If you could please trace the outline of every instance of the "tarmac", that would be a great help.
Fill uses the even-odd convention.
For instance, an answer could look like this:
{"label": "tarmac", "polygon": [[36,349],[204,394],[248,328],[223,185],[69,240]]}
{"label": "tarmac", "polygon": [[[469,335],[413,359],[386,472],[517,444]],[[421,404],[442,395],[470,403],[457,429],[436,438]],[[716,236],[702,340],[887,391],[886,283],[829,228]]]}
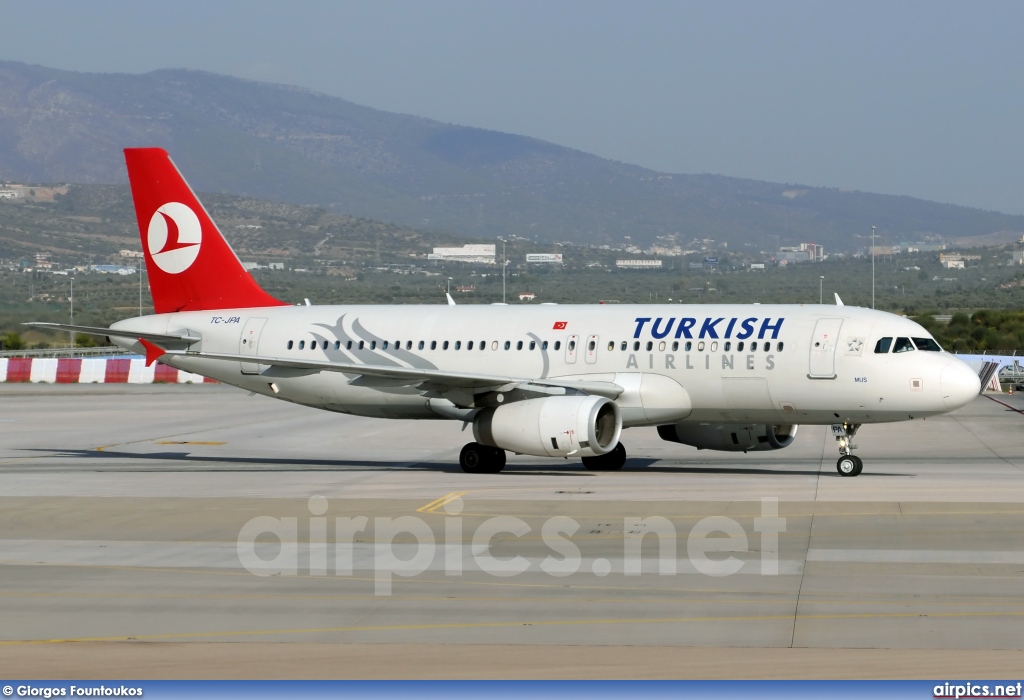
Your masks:
{"label": "tarmac", "polygon": [[846,479],[836,473],[837,448],[828,426],[803,426],[788,449],[745,454],[701,451],[659,440],[655,429],[629,429],[622,437],[631,458],[621,472],[587,472],[579,462],[510,455],[503,474],[467,476],[457,466],[459,448],[472,437],[460,423],[374,420],[321,412],[215,385],[7,385],[0,394],[0,675],[25,678],[997,678],[1021,680],[1024,640],[1024,401],[1020,395],[986,395],[947,417],[862,428],[856,439],[864,474]]}

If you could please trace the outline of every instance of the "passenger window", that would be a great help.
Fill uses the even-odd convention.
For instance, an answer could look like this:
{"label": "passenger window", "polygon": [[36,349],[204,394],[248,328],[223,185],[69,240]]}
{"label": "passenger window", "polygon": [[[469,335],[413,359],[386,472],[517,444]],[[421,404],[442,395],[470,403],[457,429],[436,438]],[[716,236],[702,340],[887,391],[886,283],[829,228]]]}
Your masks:
{"label": "passenger window", "polygon": [[435,350],[437,345],[437,342],[435,341],[431,341],[430,345],[430,349],[433,350]]}
{"label": "passenger window", "polygon": [[486,341],[480,341],[479,345],[479,349],[482,351],[486,349]]}
{"label": "passenger window", "polygon": [[679,343],[678,341],[674,341],[672,344],[672,351],[677,351],[679,347]]}
{"label": "passenger window", "polygon": [[874,351],[875,354],[884,354],[888,353],[891,347],[892,343],[892,337],[883,337],[878,340],[875,346]]}
{"label": "passenger window", "polygon": [[294,342],[291,340],[290,339],[287,343],[287,348],[288,350],[292,350],[293,348]]}
{"label": "passenger window", "polygon": [[418,350],[423,350],[425,346],[425,341],[420,340],[418,343]]}
{"label": "passenger window", "polygon": [[628,347],[628,343],[626,341],[622,341],[621,344],[621,351],[626,351]]}
{"label": "passenger window", "polygon": [[301,350],[305,348],[305,342],[304,340],[300,340],[299,343],[299,349]]}
{"label": "passenger window", "polygon": [[731,349],[731,342],[728,341],[724,343],[724,351],[730,351]]}
{"label": "passenger window", "polygon": [[518,341],[516,347],[517,350],[522,350],[523,348],[523,341]]}
{"label": "passenger window", "polygon": [[511,342],[506,340],[504,344],[504,348],[506,351],[511,349]]}
{"label": "passenger window", "polygon": [[461,348],[461,341],[455,341],[454,348],[456,350],[460,350]]}
{"label": "passenger window", "polygon": [[353,345],[353,341],[349,340],[346,344],[346,348],[347,350],[351,350]]}
{"label": "passenger window", "polygon": [[703,351],[705,347],[705,343],[702,341],[700,341],[697,346],[697,350],[699,351]]}
{"label": "passenger window", "polygon": [[386,350],[388,349],[389,341],[383,341],[382,345],[382,349]]}
{"label": "passenger window", "polygon": [[322,349],[327,351],[329,343],[327,340],[323,340],[325,341],[322,341]]}
{"label": "passenger window", "polygon": [[[412,347],[412,341],[410,340],[406,342],[406,349],[411,351]],[[422,341],[420,341],[420,346],[422,349]]]}
{"label": "passenger window", "polygon": [[614,341],[609,341],[608,346],[608,350],[613,352],[615,345]]}
{"label": "passenger window", "polygon": [[534,350],[536,347],[536,342],[534,341],[530,341],[529,346],[529,350]]}
{"label": "passenger window", "polygon": [[653,348],[653,343],[652,341],[648,341],[646,344],[646,349],[647,351],[651,351]]}
{"label": "passenger window", "polygon": [[737,351],[741,353],[744,349],[744,345],[745,347],[744,341],[739,341],[737,344]]}
{"label": "passenger window", "polygon": [[640,347],[640,343],[639,341],[635,341],[633,346],[633,350],[635,351],[639,351]]}
{"label": "passenger window", "polygon": [[561,344],[561,342],[559,341],[555,341],[554,348],[555,352],[556,351],[560,350]]}
{"label": "passenger window", "polygon": [[474,341],[468,341],[467,344],[467,350],[472,350],[474,346]]}
{"label": "passenger window", "polygon": [[899,353],[912,351],[915,349],[913,344],[909,338],[902,337],[898,337],[894,344],[893,353]]}
{"label": "passenger window", "polygon": [[371,341],[370,349],[373,350],[377,349],[376,348],[376,340],[372,340],[374,341]]}
{"label": "passenger window", "polygon": [[784,347],[784,346],[783,342],[779,341],[777,345],[777,352],[782,352]]}
{"label": "passenger window", "polygon": [[575,340],[571,340],[568,344],[568,348],[566,348],[570,351],[574,351],[576,347],[576,342]]}
{"label": "passenger window", "polygon": [[442,345],[442,350],[447,350],[449,347],[449,341],[445,340]]}
{"label": "passenger window", "polygon": [[546,341],[542,341],[541,347],[542,351],[547,351],[549,343],[545,340]]}
{"label": "passenger window", "polygon": [[593,352],[596,348],[596,342],[592,340],[588,342],[588,351],[589,351]]}
{"label": "passenger window", "polygon": [[938,343],[933,338],[922,338],[914,337],[912,339],[918,350],[926,351],[941,352],[942,350]]}
{"label": "passenger window", "polygon": [[685,344],[685,350],[686,352],[690,352],[692,348],[692,342],[688,340]]}
{"label": "passenger window", "polygon": [[710,345],[710,351],[715,352],[718,350],[718,345],[717,341],[712,341]]}
{"label": "passenger window", "polygon": [[336,340],[334,344],[334,348],[335,350],[339,350],[340,348],[340,340]]}

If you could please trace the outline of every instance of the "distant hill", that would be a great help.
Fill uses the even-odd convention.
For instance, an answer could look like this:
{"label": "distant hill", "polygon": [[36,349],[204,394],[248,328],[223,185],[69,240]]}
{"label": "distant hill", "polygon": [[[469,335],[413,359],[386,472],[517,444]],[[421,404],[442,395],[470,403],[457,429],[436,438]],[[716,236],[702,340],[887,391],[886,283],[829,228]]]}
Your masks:
{"label": "distant hill", "polygon": [[162,70],[142,75],[78,73],[0,61],[0,180],[35,183],[124,183],[123,146],[158,145],[167,148],[196,189],[324,206],[332,211],[483,239],[512,235],[551,241],[618,245],[627,239],[644,247],[671,233],[682,246],[697,237],[767,249],[808,240],[823,244],[828,251],[862,248],[871,225],[878,226],[879,244],[918,240],[931,235],[953,240],[1024,230],[1024,218],[914,199],[708,175],[664,174],[612,161],[531,138],[449,124],[376,110],[303,89],[184,70]]}

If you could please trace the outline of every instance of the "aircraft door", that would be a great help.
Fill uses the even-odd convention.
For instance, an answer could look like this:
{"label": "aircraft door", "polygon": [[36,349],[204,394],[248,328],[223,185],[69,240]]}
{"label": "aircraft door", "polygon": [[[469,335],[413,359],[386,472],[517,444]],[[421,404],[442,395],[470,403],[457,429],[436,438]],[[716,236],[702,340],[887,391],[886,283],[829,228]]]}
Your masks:
{"label": "aircraft door", "polygon": [[808,377],[814,379],[835,379],[837,375],[835,371],[835,357],[840,330],[844,319],[832,318],[818,319],[815,326],[810,345],[809,353],[809,368]]}
{"label": "aircraft door", "polygon": [[[259,338],[267,319],[259,317],[248,318],[242,329],[239,341],[239,355],[258,355]],[[261,365],[254,362],[241,362],[240,367],[242,374],[257,374],[266,369],[268,365]]]}
{"label": "aircraft door", "polygon": [[575,364],[577,357],[579,337],[576,335],[572,335],[568,337],[566,345],[566,364]]}
{"label": "aircraft door", "polygon": [[585,352],[585,359],[587,364],[595,364],[597,360],[597,356],[599,341],[599,337],[596,335],[590,335],[587,340]]}

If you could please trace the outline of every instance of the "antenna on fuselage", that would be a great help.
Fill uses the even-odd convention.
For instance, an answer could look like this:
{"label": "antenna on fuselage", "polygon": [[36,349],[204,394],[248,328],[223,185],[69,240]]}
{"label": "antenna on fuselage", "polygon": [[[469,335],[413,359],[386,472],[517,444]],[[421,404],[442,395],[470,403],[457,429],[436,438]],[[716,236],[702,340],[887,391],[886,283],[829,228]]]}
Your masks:
{"label": "antenna on fuselage", "polygon": [[835,298],[836,306],[844,306],[844,304],[840,297],[839,297],[838,293],[834,293]]}

